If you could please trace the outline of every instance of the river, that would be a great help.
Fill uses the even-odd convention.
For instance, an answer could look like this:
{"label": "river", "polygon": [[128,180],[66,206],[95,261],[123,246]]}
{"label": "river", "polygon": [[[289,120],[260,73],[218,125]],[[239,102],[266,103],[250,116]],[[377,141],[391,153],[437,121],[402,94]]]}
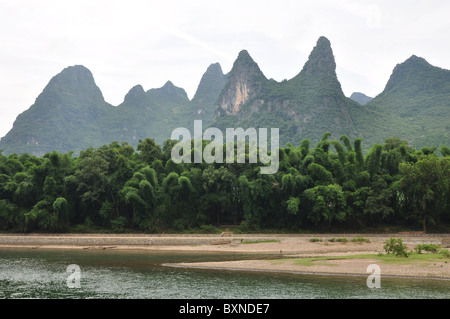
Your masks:
{"label": "river", "polygon": [[257,272],[189,269],[167,267],[162,264],[174,262],[213,261],[263,258],[274,257],[266,255],[221,253],[103,250],[62,250],[2,248],[0,252],[0,298],[7,299],[37,298],[44,299],[173,299],[335,299],[450,299],[450,281],[444,280],[381,278],[381,288],[368,288],[365,277],[313,276],[307,275]]}

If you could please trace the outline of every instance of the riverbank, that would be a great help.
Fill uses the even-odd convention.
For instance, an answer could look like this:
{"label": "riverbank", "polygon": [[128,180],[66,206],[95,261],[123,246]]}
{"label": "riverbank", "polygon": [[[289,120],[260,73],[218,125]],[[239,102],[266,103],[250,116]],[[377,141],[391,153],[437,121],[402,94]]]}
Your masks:
{"label": "riverbank", "polygon": [[219,235],[165,235],[115,234],[111,235],[95,234],[74,234],[54,235],[32,234],[21,235],[13,234],[1,234],[0,239],[0,247],[34,249],[112,249],[117,250],[124,249],[131,250],[135,249],[153,251],[185,251],[241,253],[273,255],[273,259],[267,260],[249,260],[197,263],[188,263],[166,264],[171,267],[231,270],[261,271],[317,274],[368,275],[367,268],[369,264],[378,264],[381,269],[381,274],[387,276],[397,276],[450,279],[450,258],[440,258],[436,255],[425,260],[418,260],[398,258],[393,261],[388,261],[377,258],[378,254],[384,253],[383,247],[386,240],[392,237],[399,238],[408,246],[408,250],[412,250],[417,244],[430,243],[447,247],[449,235],[445,234],[331,234],[279,235],[252,234],[242,235],[225,234]]}
{"label": "riverbank", "polygon": [[413,250],[418,244],[429,243],[448,247],[445,237],[435,236],[416,236],[406,235],[401,236],[393,234],[392,236],[373,236],[365,237],[360,241],[351,241],[359,237],[332,237],[332,235],[314,236],[307,238],[283,238],[273,242],[251,241],[247,244],[243,243],[232,251],[248,252],[255,251],[269,253],[278,253],[277,258],[266,260],[262,259],[213,262],[181,263],[167,264],[165,266],[196,269],[210,269],[226,271],[253,271],[318,275],[369,276],[372,272],[372,268],[368,270],[369,265],[377,264],[380,268],[380,275],[388,277],[440,279],[450,280],[450,258],[436,254],[412,255],[408,258],[395,257],[391,256],[387,257],[384,250],[385,241],[391,237],[402,238],[404,243],[408,246],[408,250]]}

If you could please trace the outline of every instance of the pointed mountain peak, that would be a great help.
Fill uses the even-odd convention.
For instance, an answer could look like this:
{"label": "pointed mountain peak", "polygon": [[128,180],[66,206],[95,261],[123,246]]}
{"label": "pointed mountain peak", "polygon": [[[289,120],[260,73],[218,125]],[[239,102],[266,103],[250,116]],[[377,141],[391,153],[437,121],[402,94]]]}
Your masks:
{"label": "pointed mountain peak", "polygon": [[49,83],[49,85],[56,85],[62,83],[69,85],[73,87],[93,85],[96,86],[93,76],[90,70],[85,67],[81,65],[76,65],[74,66],[70,66],[62,70],[60,73],[53,77]]}
{"label": "pointed mountain peak", "polygon": [[404,70],[414,68],[412,69],[421,68],[432,68],[433,66],[427,62],[424,58],[416,56],[417,55],[413,55],[410,57],[402,63],[397,64],[393,71],[393,73],[397,72],[401,72]]}
{"label": "pointed mountain peak", "polygon": [[241,50],[238,55],[238,59],[251,59],[253,60],[247,50],[243,49],[245,50]]}
{"label": "pointed mountain peak", "polygon": [[65,69],[60,72],[60,75],[70,75],[68,74],[76,75],[82,78],[84,77],[87,78],[93,79],[93,77],[91,72],[89,69],[82,65],[73,65],[75,66],[70,66],[65,68]]}
{"label": "pointed mountain peak", "polygon": [[209,66],[206,71],[203,75],[201,79],[196,92],[194,96],[193,100],[196,100],[200,98],[205,95],[209,95],[210,92],[213,91],[215,92],[218,88],[222,89],[224,87],[226,78],[222,71],[222,69],[219,63],[214,63]]}
{"label": "pointed mountain peak", "polygon": [[258,94],[262,89],[267,79],[261,71],[257,63],[252,59],[250,55],[246,50],[242,50],[235,61],[231,70],[228,76],[228,81],[224,89],[221,93],[217,101],[215,109],[216,117],[225,114],[237,114],[245,103]]}
{"label": "pointed mountain peak", "polygon": [[175,92],[179,90],[184,90],[182,89],[177,87],[169,80],[160,88],[154,90],[158,90],[158,91],[170,94],[174,94]]}
{"label": "pointed mountain peak", "polygon": [[173,94],[186,97],[187,99],[187,94],[184,89],[176,86],[170,80],[166,82],[164,86],[160,88],[161,91],[169,94]]}
{"label": "pointed mountain peak", "polygon": [[240,51],[237,58],[235,62],[235,64],[239,62],[244,62],[255,63],[253,59],[250,55],[248,51],[244,49]]}
{"label": "pointed mountain peak", "polygon": [[186,91],[182,88],[180,88],[176,86],[169,80],[160,88],[152,89],[146,92],[148,93],[149,95],[166,99],[167,98],[171,99],[169,98],[182,99],[187,101],[189,100]]}
{"label": "pointed mountain peak", "polygon": [[386,92],[396,87],[408,90],[412,90],[414,88],[426,88],[435,89],[450,81],[450,71],[433,66],[424,59],[415,55],[413,55],[402,63],[396,65],[383,92]]}
{"label": "pointed mountain peak", "polygon": [[420,68],[429,68],[433,66],[427,62],[424,58],[416,56],[417,55],[413,55],[410,57],[402,63],[397,64],[393,71],[394,73],[397,72],[401,72],[407,69],[411,69],[411,68],[415,69]]}
{"label": "pointed mountain peak", "polygon": [[124,103],[129,104],[138,104],[144,101],[146,96],[143,88],[141,85],[137,85],[130,89],[129,91],[126,95],[124,99]]}
{"label": "pointed mountain peak", "polygon": [[407,59],[404,63],[424,63],[429,64],[424,58],[416,56],[417,55],[412,55],[411,57]]}
{"label": "pointed mountain peak", "polygon": [[321,36],[318,40],[309,57],[303,68],[302,72],[309,75],[325,74],[332,75],[336,76],[336,65],[330,41],[325,37]]}
{"label": "pointed mountain peak", "polygon": [[224,75],[221,67],[220,63],[214,63],[210,65],[209,66],[206,71],[205,74],[216,74],[222,76]]}
{"label": "pointed mountain peak", "polygon": [[48,95],[56,94],[62,96],[68,96],[77,97],[82,103],[93,102],[105,102],[102,93],[96,84],[93,76],[90,70],[81,65],[76,65],[74,66],[70,66],[64,69],[58,74],[51,79],[41,94],[43,98],[48,97]]}
{"label": "pointed mountain peak", "polygon": [[166,89],[174,88],[175,86],[169,79],[164,85],[162,88],[168,88]]}
{"label": "pointed mountain peak", "polygon": [[206,122],[211,121],[214,113],[215,102],[216,102],[223,88],[226,86],[227,76],[223,74],[222,69],[219,63],[214,63],[209,66],[206,71],[203,75],[192,100],[193,112],[197,119],[202,119]]}
{"label": "pointed mountain peak", "polygon": [[243,50],[239,52],[238,56],[233,65],[232,69],[230,73],[230,77],[233,77],[235,75],[239,75],[240,77],[245,74],[248,74],[244,78],[248,79],[253,78],[253,79],[258,78],[262,78],[266,79],[264,75],[257,64],[250,55],[247,50]]}

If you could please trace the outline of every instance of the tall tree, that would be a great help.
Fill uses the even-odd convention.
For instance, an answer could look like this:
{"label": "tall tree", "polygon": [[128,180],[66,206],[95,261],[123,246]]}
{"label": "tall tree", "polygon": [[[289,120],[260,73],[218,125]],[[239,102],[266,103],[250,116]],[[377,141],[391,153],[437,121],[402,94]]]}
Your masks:
{"label": "tall tree", "polygon": [[423,230],[426,231],[427,222],[435,222],[439,215],[438,213],[449,210],[450,199],[450,157],[440,158],[434,155],[420,156],[416,163],[404,163],[400,164],[400,169],[402,176],[400,183],[401,190],[404,192],[407,207],[412,210],[410,216],[415,219],[421,218],[423,222]]}

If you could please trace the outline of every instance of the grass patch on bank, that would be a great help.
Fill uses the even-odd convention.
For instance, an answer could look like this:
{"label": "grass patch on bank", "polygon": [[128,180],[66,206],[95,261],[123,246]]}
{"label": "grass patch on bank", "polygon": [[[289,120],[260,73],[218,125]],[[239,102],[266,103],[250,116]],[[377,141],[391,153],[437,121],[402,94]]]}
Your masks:
{"label": "grass patch on bank", "polygon": [[353,238],[351,241],[351,242],[358,243],[370,243],[370,239],[362,237],[355,237],[357,238]]}
{"label": "grass patch on bank", "polygon": [[[405,258],[397,257],[392,254],[361,254],[345,256],[335,256],[313,257],[300,258],[282,259],[279,261],[293,261],[295,265],[309,266],[313,266],[319,264],[324,264],[320,261],[328,261],[350,259],[371,259],[381,263],[399,264],[404,265],[418,263],[428,263],[440,261],[450,262],[450,258],[444,254],[429,254],[431,253],[423,254],[414,253]],[[331,263],[326,265],[332,265]]]}

